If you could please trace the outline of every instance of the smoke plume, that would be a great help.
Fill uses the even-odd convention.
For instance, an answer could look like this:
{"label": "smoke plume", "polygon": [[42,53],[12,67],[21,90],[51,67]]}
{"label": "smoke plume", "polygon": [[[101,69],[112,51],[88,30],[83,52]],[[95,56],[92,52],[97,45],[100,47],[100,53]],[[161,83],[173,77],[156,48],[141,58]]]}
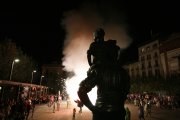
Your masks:
{"label": "smoke plume", "polygon": [[117,44],[119,45],[121,49],[125,49],[131,42],[131,38],[128,36],[127,31],[127,26],[124,21],[124,16],[121,11],[112,6],[110,7],[103,3],[102,6],[104,7],[98,7],[102,5],[100,4],[102,3],[93,3],[87,2],[89,3],[84,3],[77,9],[72,10],[64,13],[64,18],[62,22],[62,24],[65,28],[66,32],[66,40],[65,38],[63,53],[64,57],[62,60],[66,71],[72,71],[76,74],[75,75],[67,81],[67,90],[72,98],[74,99],[78,96],[76,95],[79,83],[86,77],[86,74],[89,67],[86,56],[90,43],[93,42],[93,36],[92,34],[95,29],[100,27],[104,29],[105,33],[105,40],[112,39],[117,40]]}

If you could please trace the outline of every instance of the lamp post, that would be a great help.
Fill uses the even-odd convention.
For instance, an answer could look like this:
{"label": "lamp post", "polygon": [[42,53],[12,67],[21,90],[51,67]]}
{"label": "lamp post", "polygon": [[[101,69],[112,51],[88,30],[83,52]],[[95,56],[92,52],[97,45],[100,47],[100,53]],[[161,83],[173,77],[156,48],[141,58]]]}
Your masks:
{"label": "lamp post", "polygon": [[44,76],[42,74],[40,81],[40,85],[41,87],[42,79]]}
{"label": "lamp post", "polygon": [[44,93],[43,91],[42,93],[42,89],[43,90],[41,85],[42,81],[42,78],[45,76],[41,75],[40,84],[40,90],[41,88],[40,93],[41,96],[43,92]]}
{"label": "lamp post", "polygon": [[29,98],[31,96],[32,88],[32,82],[34,73],[36,73],[36,70],[34,70],[33,69],[32,74],[30,85],[30,87]]}
{"label": "lamp post", "polygon": [[31,88],[32,86],[32,82],[34,73],[36,73],[36,70],[33,70],[32,72],[31,83]]}
{"label": "lamp post", "polygon": [[11,70],[9,80],[11,80],[12,76],[13,69],[14,65],[14,63],[16,63],[20,61],[19,59],[14,59],[11,65]]}

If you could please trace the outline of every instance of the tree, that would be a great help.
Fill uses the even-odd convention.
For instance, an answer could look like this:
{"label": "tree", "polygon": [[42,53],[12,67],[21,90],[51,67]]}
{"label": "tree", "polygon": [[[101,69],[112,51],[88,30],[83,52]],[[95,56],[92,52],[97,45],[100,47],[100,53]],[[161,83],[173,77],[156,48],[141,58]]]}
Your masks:
{"label": "tree", "polygon": [[5,80],[9,80],[10,73],[11,69],[11,66],[14,59],[16,58],[20,59],[20,62],[16,64],[14,64],[14,67],[12,77],[12,81],[21,82],[26,82],[30,83],[32,69],[33,70],[37,64],[36,63],[32,58],[23,53],[24,52],[20,49],[22,48],[17,48],[16,44],[12,42],[8,38],[8,41],[6,38],[6,40],[0,43],[0,75],[0,79]]}
{"label": "tree", "polygon": [[50,91],[50,93],[55,94],[57,94],[60,90],[61,94],[66,95],[67,95],[66,88],[66,84],[65,84],[67,76],[67,73],[64,71],[60,73],[59,73],[56,71],[48,71],[45,73],[45,77],[46,75],[44,82],[43,80],[43,85],[48,86]]}

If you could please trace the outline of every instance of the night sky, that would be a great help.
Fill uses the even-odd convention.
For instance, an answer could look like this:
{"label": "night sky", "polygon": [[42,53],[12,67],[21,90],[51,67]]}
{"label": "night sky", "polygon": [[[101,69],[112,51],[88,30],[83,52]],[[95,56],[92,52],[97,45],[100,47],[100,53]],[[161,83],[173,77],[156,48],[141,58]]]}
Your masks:
{"label": "night sky", "polygon": [[[82,4],[87,2],[80,2],[84,0],[73,1],[67,0],[61,0],[61,2],[51,4],[47,3],[45,4],[43,3],[38,5],[34,4],[24,4],[16,6],[17,5],[5,5],[1,4],[0,13],[0,41],[4,40],[5,38],[9,38],[19,46],[21,47],[24,52],[28,55],[32,56],[41,64],[50,63],[53,61],[60,61],[63,56],[63,48],[64,42],[66,35],[66,30],[61,24],[63,19],[65,18],[66,12],[76,10],[78,11]],[[168,0],[167,1],[155,2],[130,2],[127,0],[117,2],[112,0],[109,2],[104,2],[104,0],[98,0],[92,3],[96,5],[96,6],[105,23],[109,22],[109,21],[113,22],[113,20],[118,21],[125,23],[127,33],[132,40],[132,44],[129,46],[127,51],[132,54],[130,59],[134,59],[137,53],[137,45],[146,41],[150,39],[152,34],[153,35],[159,34],[162,35],[168,34],[172,32],[180,32],[180,21],[179,14],[180,8],[178,3]],[[117,20],[115,16],[111,19],[110,15],[117,16]]]}

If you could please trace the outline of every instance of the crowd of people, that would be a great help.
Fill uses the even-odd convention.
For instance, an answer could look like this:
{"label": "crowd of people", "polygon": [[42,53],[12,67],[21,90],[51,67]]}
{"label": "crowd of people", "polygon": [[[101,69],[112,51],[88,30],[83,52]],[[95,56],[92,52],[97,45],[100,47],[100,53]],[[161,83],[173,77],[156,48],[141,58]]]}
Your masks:
{"label": "crowd of people", "polygon": [[35,104],[35,99],[31,98],[27,98],[25,99],[19,98],[18,100],[12,99],[10,99],[3,101],[0,102],[0,119],[3,120],[27,120],[30,114],[31,111],[31,117],[33,117],[35,106],[36,102]]}
{"label": "crowd of people", "polygon": [[180,108],[180,97],[171,95],[161,95],[157,94],[153,93],[155,94],[151,94],[145,93],[147,94],[135,93],[131,93],[133,94],[128,94],[127,99],[130,102],[137,106],[139,105],[143,105],[146,109],[146,106],[150,104],[151,105],[159,109],[165,109],[174,110],[178,108]]}
{"label": "crowd of people", "polygon": [[17,99],[12,99],[14,98],[3,100],[0,101],[0,120],[26,120],[31,117],[32,119],[34,114],[35,108],[35,106],[38,105],[43,104],[47,104],[48,107],[52,107],[52,111],[54,114],[56,110],[56,108],[58,112],[60,109],[60,103],[62,99],[65,99],[60,95],[54,95],[50,94],[52,95],[47,95],[41,96],[37,98],[38,97],[21,97]]}

